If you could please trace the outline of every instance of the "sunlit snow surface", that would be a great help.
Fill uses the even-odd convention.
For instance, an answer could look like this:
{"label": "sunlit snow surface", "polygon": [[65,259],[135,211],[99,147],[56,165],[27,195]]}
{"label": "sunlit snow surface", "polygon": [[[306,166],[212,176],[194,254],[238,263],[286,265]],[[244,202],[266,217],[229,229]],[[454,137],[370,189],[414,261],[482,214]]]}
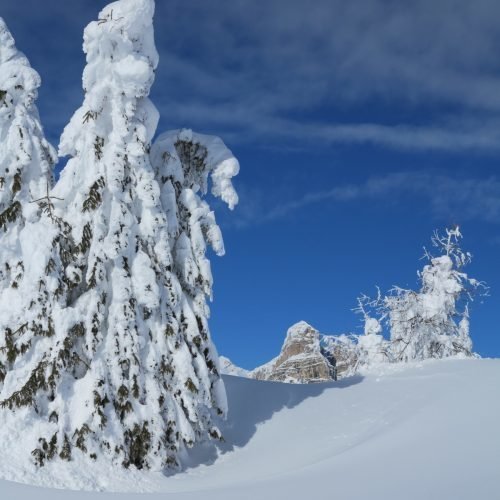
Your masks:
{"label": "sunlit snow surface", "polygon": [[[28,437],[16,434],[14,419],[0,430],[0,478],[0,498],[41,500],[166,498],[185,499],[305,499],[309,498],[390,499],[500,499],[500,360],[449,360],[429,362],[413,366],[385,368],[386,373],[377,373],[322,385],[303,386],[264,382],[234,377],[225,377],[230,406],[230,419],[225,430],[226,443],[215,455],[213,450],[198,450],[199,459],[210,465],[199,465],[172,477],[152,472],[126,471],[101,462],[90,465],[76,457],[72,463],[54,463],[39,471],[29,464],[23,444]],[[108,493],[71,492],[46,489],[14,483],[7,480],[29,483],[48,487],[107,491]],[[116,496],[111,491],[130,492]],[[143,492],[149,495],[136,495],[131,492]]]}

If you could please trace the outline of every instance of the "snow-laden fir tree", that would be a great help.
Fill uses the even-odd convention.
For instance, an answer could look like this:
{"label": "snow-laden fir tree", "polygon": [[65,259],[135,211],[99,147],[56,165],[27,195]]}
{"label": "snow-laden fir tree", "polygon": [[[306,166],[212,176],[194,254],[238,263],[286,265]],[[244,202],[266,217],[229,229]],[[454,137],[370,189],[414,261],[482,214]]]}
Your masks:
{"label": "snow-laden fir tree", "polygon": [[[13,367],[19,355],[24,354],[30,349],[32,336],[45,337],[53,334],[52,308],[57,299],[55,290],[63,291],[64,286],[59,256],[60,224],[53,216],[49,191],[52,187],[53,170],[56,154],[45,138],[35,103],[40,82],[39,76],[22,53],[17,50],[13,38],[4,22],[0,17],[0,389],[7,374]],[[24,374],[17,373],[18,378]]]}
{"label": "snow-laden fir tree", "polygon": [[432,240],[434,246],[441,253],[436,258],[426,251],[426,257],[429,262],[419,274],[422,289],[418,292],[396,288],[392,296],[386,297],[385,304],[389,319],[391,334],[391,354],[396,361],[405,361],[456,356],[472,356],[472,343],[469,330],[469,302],[472,298],[473,293],[484,285],[468,276],[462,269],[471,262],[471,255],[460,248],[461,230],[457,227],[452,229],[447,229],[444,235],[436,232]]}
{"label": "snow-laden fir tree", "polygon": [[[221,437],[215,421],[226,412],[225,390],[218,372],[217,354],[209,339],[205,298],[210,292],[209,262],[201,256],[204,238],[222,253],[221,235],[206,204],[198,198],[199,187],[167,193],[160,190],[150,159],[150,143],[157,125],[158,114],[148,97],[158,59],[153,37],[154,0],[121,0],[108,5],[85,30],[84,45],[87,61],[83,79],[86,99],[65,130],[60,145],[60,155],[71,157],[52,195],[57,217],[64,219],[71,232],[70,262],[65,263],[67,308],[57,316],[49,346],[45,345],[26,360],[22,372],[29,375],[29,384],[21,384],[3,402],[9,408],[30,405],[47,424],[33,455],[39,464],[57,456],[69,460],[73,453],[83,452],[94,458],[104,452],[125,466],[161,468],[177,466],[187,448],[208,437]],[[237,199],[223,167],[212,171],[213,193],[223,197],[230,192],[234,203]],[[184,174],[189,183],[207,178],[201,171],[212,166],[196,164],[200,178]],[[177,229],[169,227],[175,211],[179,213]]]}

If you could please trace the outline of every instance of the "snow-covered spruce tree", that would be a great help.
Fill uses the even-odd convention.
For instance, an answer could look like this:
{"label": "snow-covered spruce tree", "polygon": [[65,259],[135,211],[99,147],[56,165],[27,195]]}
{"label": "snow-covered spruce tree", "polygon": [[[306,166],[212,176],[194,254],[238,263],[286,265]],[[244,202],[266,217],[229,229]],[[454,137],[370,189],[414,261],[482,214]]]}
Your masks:
{"label": "snow-covered spruce tree", "polygon": [[436,232],[432,240],[434,247],[440,251],[441,255],[434,257],[426,251],[429,262],[419,275],[422,284],[420,292],[396,288],[392,296],[386,297],[386,306],[389,316],[391,335],[391,353],[395,360],[400,361],[420,360],[431,358],[441,358],[453,356],[472,356],[472,343],[469,332],[469,309],[468,304],[474,292],[483,287],[482,283],[468,276],[462,269],[471,261],[471,255],[460,248],[461,230],[457,227],[452,229],[447,229],[444,235]]}
{"label": "snow-covered spruce tree", "polygon": [[[46,419],[45,432],[33,454],[38,465],[57,456],[66,459],[81,451],[94,459],[103,452],[125,466],[160,468],[178,466],[187,448],[208,437],[219,439],[216,418],[226,412],[225,390],[219,375],[217,355],[209,340],[205,309],[198,307],[199,297],[194,291],[189,297],[177,273],[190,267],[187,250],[183,253],[184,238],[180,237],[173,254],[165,205],[150,159],[150,142],[157,126],[158,114],[148,97],[158,59],[153,37],[154,0],[119,0],[105,8],[97,21],[86,27],[84,42],[87,61],[84,77],[85,100],[65,130],[60,145],[60,154],[71,156],[53,193],[58,217],[62,217],[70,227],[74,244],[70,253],[72,260],[66,267],[66,277],[70,283],[67,307],[57,320],[50,347],[43,349],[42,358],[36,366],[31,364],[30,386],[31,400],[10,396],[3,404],[13,408],[28,404],[35,407],[41,419]],[[218,232],[213,224],[210,234]]]}
{"label": "snow-covered spruce tree", "polygon": [[30,65],[25,56],[16,49],[14,40],[4,21],[0,17],[0,388],[19,356],[29,350],[33,336],[47,337],[53,334],[52,306],[57,301],[56,290],[62,295],[64,286],[58,248],[60,237],[60,223],[53,217],[51,199],[49,195],[53,180],[53,168],[56,158],[55,151],[45,139],[35,103],[40,82],[40,76]]}

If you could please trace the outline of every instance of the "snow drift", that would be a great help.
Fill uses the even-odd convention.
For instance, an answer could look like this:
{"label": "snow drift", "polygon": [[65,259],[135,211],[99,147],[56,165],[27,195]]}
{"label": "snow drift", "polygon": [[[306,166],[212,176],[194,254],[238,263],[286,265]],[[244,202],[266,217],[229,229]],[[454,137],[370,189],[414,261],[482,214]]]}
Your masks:
{"label": "snow drift", "polygon": [[[0,428],[0,439],[3,449],[0,459],[0,478],[51,487],[128,492],[149,492],[144,498],[159,499],[171,494],[175,499],[301,499],[307,497],[398,500],[427,499],[492,499],[498,496],[500,461],[500,400],[498,388],[500,377],[500,360],[460,360],[429,361],[418,365],[386,365],[387,371],[325,384],[293,385],[257,381],[234,377],[224,377],[231,409],[224,433],[227,442],[218,448],[198,448],[198,463],[182,473],[169,477],[156,473],[114,468],[102,460],[85,468],[78,462],[54,462],[39,470],[20,460],[24,437],[15,433],[15,427]],[[117,497],[109,493],[93,494],[42,489],[0,480],[0,497],[45,500],[73,499],[106,500]],[[131,494],[121,494],[119,499],[139,498]]]}

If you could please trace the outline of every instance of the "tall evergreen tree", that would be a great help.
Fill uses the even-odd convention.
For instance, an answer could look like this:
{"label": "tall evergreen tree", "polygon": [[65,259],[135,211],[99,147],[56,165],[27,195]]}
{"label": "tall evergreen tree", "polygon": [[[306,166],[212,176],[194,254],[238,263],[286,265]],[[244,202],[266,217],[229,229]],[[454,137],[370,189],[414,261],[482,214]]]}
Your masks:
{"label": "tall evergreen tree", "polygon": [[[226,412],[225,389],[218,373],[217,354],[209,339],[205,295],[210,295],[209,261],[202,258],[205,238],[221,253],[223,243],[211,212],[196,194],[200,188],[192,186],[192,200],[187,190],[175,191],[172,197],[161,192],[150,158],[150,145],[157,126],[158,113],[148,98],[158,60],[153,37],[154,0],[120,0],[107,6],[85,30],[84,48],[88,59],[83,78],[85,98],[61,138],[60,155],[71,157],[49,199],[54,218],[67,230],[57,248],[64,271],[64,309],[54,312],[54,332],[49,336],[32,336],[29,343],[34,354],[24,360],[22,382],[4,392],[3,407],[33,407],[45,424],[43,433],[33,454],[38,465],[57,456],[69,460],[76,448],[94,458],[104,452],[126,466],[162,468],[177,467],[185,450],[204,438],[220,439],[217,418]],[[224,166],[213,170],[214,194],[236,198]],[[195,163],[196,174],[185,175],[190,183],[206,181],[206,165]],[[180,213],[178,230],[168,226],[174,223],[171,210]],[[188,209],[194,212],[186,219],[184,214]]]}
{"label": "tall evergreen tree", "polygon": [[56,160],[56,153],[45,138],[35,103],[40,82],[40,76],[30,65],[25,56],[16,49],[14,40],[4,21],[0,18],[0,302],[0,387],[19,356],[30,349],[32,335],[49,336],[54,332],[51,313],[55,290],[63,288],[58,252],[54,252],[59,236],[59,225],[53,216],[51,200],[49,194],[53,181],[53,166]]}

